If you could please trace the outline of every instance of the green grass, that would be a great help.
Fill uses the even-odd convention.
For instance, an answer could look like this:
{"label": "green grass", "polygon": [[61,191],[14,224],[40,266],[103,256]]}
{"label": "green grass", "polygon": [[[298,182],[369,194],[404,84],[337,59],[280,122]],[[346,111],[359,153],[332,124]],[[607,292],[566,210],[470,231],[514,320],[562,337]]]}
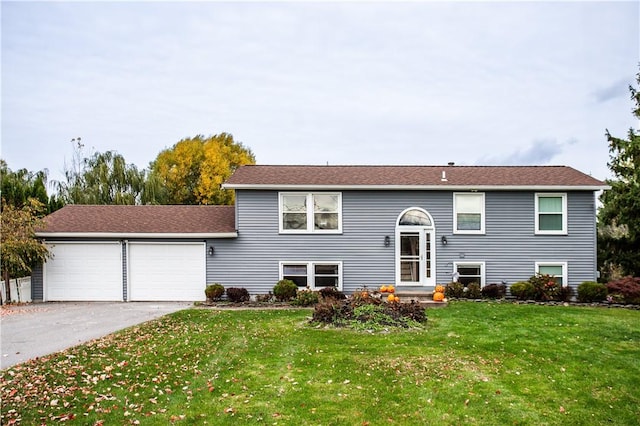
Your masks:
{"label": "green grass", "polygon": [[640,311],[598,308],[458,302],[446,308],[429,310],[426,329],[375,333],[309,327],[310,310],[218,311],[192,308],[37,361],[32,361],[1,372],[2,425],[18,417],[21,424],[51,424],[73,417],[72,424],[252,424],[256,423],[320,425],[529,424],[640,424]]}

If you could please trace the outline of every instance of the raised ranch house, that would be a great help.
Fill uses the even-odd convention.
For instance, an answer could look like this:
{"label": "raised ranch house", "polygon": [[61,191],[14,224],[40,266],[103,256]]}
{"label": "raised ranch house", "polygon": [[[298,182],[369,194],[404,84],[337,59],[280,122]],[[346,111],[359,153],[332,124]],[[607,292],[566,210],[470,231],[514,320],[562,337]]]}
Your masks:
{"label": "raised ranch house", "polygon": [[223,187],[236,191],[236,206],[92,206],[70,205],[46,217],[46,226],[37,234],[49,244],[55,257],[33,272],[33,300],[122,300],[126,301],[203,300],[206,283],[218,282],[227,287],[245,287],[252,295],[268,293],[279,279],[287,278],[313,290],[332,285],[348,294],[360,287],[393,284],[407,290],[432,290],[436,284],[446,284],[456,275],[462,283],[514,283],[538,273],[553,274],[562,285],[575,287],[584,281],[596,279],[596,192],[608,188],[603,182],[566,166],[267,166],[240,166]]}

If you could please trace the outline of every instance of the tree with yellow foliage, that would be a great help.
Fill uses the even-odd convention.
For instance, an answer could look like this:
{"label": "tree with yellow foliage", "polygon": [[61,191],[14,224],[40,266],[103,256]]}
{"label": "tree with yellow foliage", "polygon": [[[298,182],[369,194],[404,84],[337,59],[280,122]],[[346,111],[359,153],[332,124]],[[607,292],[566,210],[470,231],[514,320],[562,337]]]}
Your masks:
{"label": "tree with yellow foliage", "polygon": [[154,187],[156,193],[155,200],[161,204],[198,204],[221,205],[234,204],[234,195],[232,191],[222,189],[221,185],[240,165],[255,164],[255,157],[251,150],[239,142],[235,142],[231,134],[222,133],[206,137],[201,135],[191,138],[183,139],[170,148],[160,152],[157,157],[150,165],[151,171],[148,184]]}

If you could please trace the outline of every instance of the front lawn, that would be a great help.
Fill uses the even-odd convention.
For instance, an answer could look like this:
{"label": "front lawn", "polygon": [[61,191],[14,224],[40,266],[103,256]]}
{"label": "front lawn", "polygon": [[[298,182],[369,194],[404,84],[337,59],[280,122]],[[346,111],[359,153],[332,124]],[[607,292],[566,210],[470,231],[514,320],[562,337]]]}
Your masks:
{"label": "front lawn", "polygon": [[32,361],[0,372],[1,424],[53,424],[62,421],[81,425],[160,424],[226,424],[251,423],[323,425],[452,424],[640,424],[640,311],[596,308],[456,302],[445,308],[429,310],[426,329],[379,333],[309,327],[310,310],[254,310],[220,311],[200,308],[183,311],[37,361]]}

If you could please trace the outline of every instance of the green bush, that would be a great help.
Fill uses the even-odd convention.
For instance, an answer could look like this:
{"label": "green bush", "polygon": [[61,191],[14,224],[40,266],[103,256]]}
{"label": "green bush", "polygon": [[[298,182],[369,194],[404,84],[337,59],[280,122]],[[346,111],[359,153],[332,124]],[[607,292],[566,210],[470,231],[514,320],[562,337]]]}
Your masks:
{"label": "green bush", "polygon": [[463,296],[464,290],[464,286],[462,283],[458,282],[451,282],[445,286],[445,296],[448,298],[462,298]]}
{"label": "green bush", "polygon": [[525,300],[532,299],[534,294],[534,290],[533,286],[530,282],[526,281],[521,281],[515,283],[511,285],[510,290],[511,295],[515,297],[520,300]]}
{"label": "green bush", "polygon": [[319,301],[319,293],[311,290],[301,290],[297,292],[297,293],[295,298],[291,301],[291,305],[304,306],[309,306],[317,304]]}
{"label": "green bush", "polygon": [[250,297],[248,290],[244,288],[232,288],[234,287],[226,289],[227,296],[230,301],[235,303],[239,303],[249,301]]}
{"label": "green bush", "polygon": [[473,283],[468,284],[464,293],[464,297],[468,298],[469,299],[480,299],[482,295],[480,284],[475,282],[471,282]]}
{"label": "green bush", "polygon": [[218,283],[214,283],[206,286],[205,290],[205,294],[207,299],[207,301],[215,301],[220,300],[220,299],[223,295],[225,291],[224,286]]}
{"label": "green bush", "polygon": [[296,295],[298,288],[296,284],[292,280],[284,279],[277,282],[273,289],[273,293],[278,301],[289,301],[293,299]]}
{"label": "green bush", "polygon": [[591,281],[585,281],[578,286],[577,291],[577,297],[578,301],[583,302],[597,302],[604,301],[608,295],[607,287],[603,284]]}

